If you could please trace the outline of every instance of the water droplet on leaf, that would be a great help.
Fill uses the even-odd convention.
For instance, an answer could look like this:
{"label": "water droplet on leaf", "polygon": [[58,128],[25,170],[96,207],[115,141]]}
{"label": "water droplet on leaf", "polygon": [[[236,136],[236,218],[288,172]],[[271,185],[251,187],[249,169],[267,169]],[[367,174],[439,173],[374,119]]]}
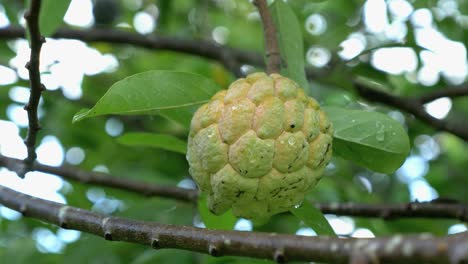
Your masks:
{"label": "water droplet on leaf", "polygon": [[385,137],[385,130],[384,132],[385,126],[381,122],[377,121],[376,124],[377,131],[376,132],[376,137],[377,141],[381,142],[384,141]]}

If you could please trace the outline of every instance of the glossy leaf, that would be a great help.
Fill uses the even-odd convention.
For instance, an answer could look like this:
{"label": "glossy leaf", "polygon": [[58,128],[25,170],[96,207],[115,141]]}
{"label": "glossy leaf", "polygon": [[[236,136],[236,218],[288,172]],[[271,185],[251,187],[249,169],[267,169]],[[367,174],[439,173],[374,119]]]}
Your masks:
{"label": "glossy leaf", "polygon": [[315,207],[309,202],[305,201],[300,207],[291,209],[290,212],[301,220],[308,226],[311,228],[319,235],[336,236],[336,235],[332,228],[323,214],[320,210]]}
{"label": "glossy leaf", "polygon": [[218,216],[211,213],[207,205],[207,197],[205,194],[201,194],[198,200],[198,210],[201,218],[206,227],[210,229],[225,230],[232,230],[237,222],[237,218],[233,215],[231,209],[222,215]]}
{"label": "glossy leaf", "polygon": [[86,118],[109,114],[131,115],[154,114],[160,114],[179,123],[188,128],[193,114],[199,105],[208,101],[213,94],[217,92],[220,88],[215,82],[205,77],[196,74],[181,72],[154,70],[133,75],[115,83],[107,92],[96,104],[92,109],[79,111],[73,118],[73,123]]}
{"label": "glossy leaf", "polygon": [[71,0],[43,0],[42,2],[40,15],[39,16],[39,23],[41,34],[46,37],[51,36],[63,23],[63,19],[66,12],[70,4]]}
{"label": "glossy leaf", "polygon": [[335,153],[362,166],[366,167],[376,172],[391,173],[400,167],[409,153],[410,147],[408,135],[400,123],[386,115],[381,113],[332,107],[324,107],[325,112],[333,124],[334,130],[334,137],[333,146]]}
{"label": "glossy leaf", "polygon": [[278,38],[283,62],[281,71],[283,75],[292,79],[298,83],[305,91],[309,90],[309,85],[305,73],[305,62],[303,40],[301,26],[296,16],[290,6],[282,1],[275,1],[270,8],[271,13],[278,32]]}
{"label": "glossy leaf", "polygon": [[119,137],[117,141],[121,144],[129,146],[145,146],[163,149],[183,154],[185,154],[187,147],[187,143],[184,141],[171,135],[163,134],[158,134],[139,132],[133,133],[127,133]]}

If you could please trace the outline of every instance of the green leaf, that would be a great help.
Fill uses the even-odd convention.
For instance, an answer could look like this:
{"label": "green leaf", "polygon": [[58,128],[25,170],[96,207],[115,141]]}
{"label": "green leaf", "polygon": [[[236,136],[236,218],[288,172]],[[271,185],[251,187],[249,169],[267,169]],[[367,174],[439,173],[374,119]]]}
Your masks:
{"label": "green leaf", "polygon": [[203,222],[208,229],[227,230],[232,230],[237,222],[237,218],[233,215],[231,209],[222,215],[217,216],[211,213],[207,205],[207,197],[205,194],[201,194],[198,200],[198,210],[201,218]]}
{"label": "green leaf", "polygon": [[310,202],[305,201],[300,207],[291,209],[290,212],[305,223],[305,224],[311,228],[319,235],[336,236],[336,235],[329,223],[320,210],[313,206]]}
{"label": "green leaf", "polygon": [[334,135],[333,148],[335,153],[362,166],[366,167],[376,172],[391,173],[400,167],[409,153],[410,145],[408,136],[401,124],[388,116],[382,113],[331,107],[324,107],[325,112],[333,124],[334,130]]}
{"label": "green leaf", "polygon": [[92,109],[86,110],[82,110],[73,117],[73,122],[77,122],[83,119],[91,117],[109,114],[129,115],[144,114],[160,114],[170,119],[180,123],[187,128],[190,124],[191,117],[199,105],[208,101],[213,94],[217,92],[220,88],[215,82],[205,77],[195,74],[182,72],[154,70],[133,75],[115,83],[111,87],[107,92],[96,104]]}
{"label": "green leaf", "polygon": [[300,24],[295,14],[289,5],[280,0],[273,2],[270,8],[271,13],[278,32],[278,38],[283,62],[281,74],[295,81],[304,89],[309,93],[309,84],[306,78],[305,71],[305,62],[302,31]]}
{"label": "green leaf", "polygon": [[63,18],[70,4],[71,0],[43,0],[42,2],[41,11],[39,17],[39,24],[40,30],[42,35],[46,37],[51,36],[63,23]]}
{"label": "green leaf", "polygon": [[187,153],[186,152],[187,146],[186,142],[175,137],[170,135],[164,134],[159,134],[139,132],[133,133],[127,133],[116,139],[121,144],[129,146],[145,146],[159,148],[183,154]]}

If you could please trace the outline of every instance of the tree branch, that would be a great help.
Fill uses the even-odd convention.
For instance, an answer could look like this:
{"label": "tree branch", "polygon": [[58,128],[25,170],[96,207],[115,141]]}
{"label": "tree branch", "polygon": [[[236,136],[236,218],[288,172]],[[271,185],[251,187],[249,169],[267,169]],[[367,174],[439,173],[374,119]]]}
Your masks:
{"label": "tree branch", "polygon": [[468,260],[468,232],[462,233],[441,238],[437,238],[428,234],[412,235],[395,235],[391,237],[383,238],[362,239],[352,238],[347,239],[328,237],[310,237],[271,233],[211,230],[185,226],[169,225],[128,219],[103,215],[82,209],[36,198],[20,193],[8,188],[0,186],[0,203],[14,210],[19,211],[25,216],[34,218],[69,229],[74,229],[103,237],[107,240],[123,241],[148,245],[154,248],[170,248],[183,249],[218,256],[227,255],[271,259],[280,262],[299,260],[338,263],[346,263],[358,253],[370,259],[375,263],[437,263],[461,264]]}
{"label": "tree branch", "polygon": [[31,0],[30,5],[30,9],[26,11],[24,18],[25,17],[30,38],[30,48],[31,46],[30,60],[25,67],[29,70],[30,88],[30,95],[28,103],[26,104],[24,108],[27,112],[28,116],[28,130],[25,142],[27,149],[28,155],[25,161],[25,171],[19,174],[20,176],[24,176],[25,172],[28,171],[36,159],[37,155],[35,149],[37,134],[40,128],[37,112],[39,102],[42,91],[46,89],[41,83],[39,66],[40,62],[40,53],[42,45],[45,41],[45,38],[41,36],[39,26],[39,15],[41,3],[41,0]]}
{"label": "tree branch", "polygon": [[419,217],[424,218],[449,218],[458,219],[461,221],[468,222],[468,205],[461,203],[450,203],[428,202],[410,202],[412,203],[392,204],[370,204],[348,203],[315,203],[316,207],[320,209],[323,213],[330,214],[344,215],[362,217],[376,217],[387,220],[410,217],[409,218]]}
{"label": "tree branch", "polygon": [[[468,222],[468,205],[461,203],[435,203],[431,202],[423,203],[416,203],[392,204],[374,204],[340,203],[317,203],[315,204],[323,213],[364,217],[378,217],[386,219],[423,217],[430,218],[449,218],[458,219],[462,221]],[[60,176],[65,179],[79,182],[124,190],[138,194],[152,197],[157,196],[174,199],[187,202],[196,202],[198,194],[196,190],[187,189],[171,186],[163,186],[111,175],[104,173],[85,171],[75,167],[66,167],[68,166],[54,167],[35,163],[32,168],[35,170]],[[0,155],[0,166],[3,166],[13,171],[17,171],[21,168],[22,160],[11,158]]]}
{"label": "tree branch", "polygon": [[279,73],[281,65],[281,56],[277,36],[277,32],[267,5],[266,0],[254,0],[254,3],[258,10],[262,21],[263,27],[264,36],[265,50],[267,61],[267,73]]}
{"label": "tree branch", "polygon": [[450,120],[436,119],[438,118],[433,117],[426,112],[424,108],[424,104],[435,99],[447,96],[450,97],[462,96],[467,95],[467,88],[447,89],[431,93],[427,95],[419,97],[402,97],[390,94],[389,93],[371,88],[361,83],[355,82],[354,84],[360,96],[370,101],[383,103],[383,104],[397,108],[413,115],[430,126],[436,129],[449,132],[465,140],[468,140],[468,126],[461,122],[457,122]]}
{"label": "tree branch", "polygon": [[453,98],[465,96],[468,96],[468,86],[459,86],[461,87],[456,87],[441,89],[436,90],[425,94],[418,97],[418,100],[422,103],[420,104],[425,104],[440,98],[445,97]]}
{"label": "tree branch", "polygon": [[[193,190],[170,186],[163,186],[110,175],[105,173],[95,172],[90,172],[73,167],[62,166],[60,167],[54,167],[36,163],[32,165],[32,169],[43,172],[58,175],[65,179],[90,184],[120,189],[146,196],[157,196],[191,202],[195,202],[197,197],[197,191]],[[15,172],[20,172],[22,167],[22,160],[11,158],[0,155],[0,166],[3,166]]]}
{"label": "tree branch", "polygon": [[[51,38],[79,39],[86,42],[105,42],[119,44],[127,44],[144,48],[158,50],[167,50],[200,56],[206,58],[215,60],[220,62],[229,70],[238,75],[242,74],[240,72],[239,62],[254,65],[264,65],[261,53],[253,52],[222,46],[210,41],[188,39],[160,36],[151,36],[120,30],[97,28],[83,30],[67,29],[64,28],[57,31]],[[24,29],[20,27],[12,26],[0,29],[0,39],[24,38],[25,34]]]}

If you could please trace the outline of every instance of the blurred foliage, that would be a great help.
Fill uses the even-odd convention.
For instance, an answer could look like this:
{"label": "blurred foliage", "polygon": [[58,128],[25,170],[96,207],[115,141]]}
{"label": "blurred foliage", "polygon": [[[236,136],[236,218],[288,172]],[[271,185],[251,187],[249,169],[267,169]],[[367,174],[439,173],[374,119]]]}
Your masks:
{"label": "blurred foliage", "polygon": [[[149,70],[174,70],[195,73],[212,79],[224,88],[235,78],[220,63],[197,56],[165,51],[141,49],[127,45],[116,45],[104,43],[87,43],[91,47],[104,54],[114,54],[120,66],[113,72],[85,76],[81,86],[84,95],[78,100],[67,99],[60,90],[45,92],[41,108],[44,114],[41,120],[42,128],[38,142],[47,135],[57,136],[65,150],[75,147],[83,148],[86,157],[79,167],[89,171],[103,164],[112,175],[161,184],[176,185],[183,180],[189,178],[187,164],[184,155],[154,148],[118,144],[116,138],[106,133],[106,123],[111,117],[123,125],[123,132],[147,132],[169,134],[181,139],[186,139],[186,130],[179,125],[160,116],[106,117],[91,118],[75,124],[71,123],[73,115],[83,108],[89,108],[116,82],[130,75]],[[340,44],[354,32],[359,32],[367,41],[366,49],[374,49],[388,45],[405,45],[419,51],[415,43],[413,23],[406,21],[408,32],[402,43],[394,43],[381,34],[367,31],[362,17],[364,0],[329,0],[317,1],[291,0],[287,2],[292,7],[302,26],[305,55],[310,47],[325,47],[330,53],[330,61],[326,67],[313,66],[304,58],[307,69],[318,73],[317,78],[311,81],[312,93],[322,104],[360,109],[370,109],[402,118],[410,138],[412,156],[422,156],[424,151],[420,143],[422,135],[429,135],[441,152],[427,160],[428,170],[424,178],[439,196],[468,202],[466,191],[468,166],[467,143],[452,135],[435,131],[413,117],[384,106],[363,102],[352,88],[351,82],[358,77],[370,79],[388,91],[402,96],[415,96],[451,85],[450,80],[442,77],[434,85],[426,86],[416,81],[411,74],[392,75],[375,68],[370,62],[373,51],[345,62],[338,55]],[[263,39],[260,22],[253,6],[246,0],[149,0],[135,1],[121,0],[115,25],[125,23],[133,29],[133,20],[137,12],[152,13],[156,22],[155,35],[212,40],[214,32],[224,33],[221,44],[260,52],[263,48]],[[6,263],[261,263],[271,262],[232,257],[214,258],[206,255],[178,250],[153,250],[143,246],[118,242],[107,242],[93,235],[82,234],[79,240],[69,244],[58,254],[46,252],[33,237],[36,228],[46,228],[55,234],[59,228],[30,219],[10,220],[0,217],[0,259]],[[336,155],[318,186],[307,195],[309,200],[325,202],[341,202],[346,201],[372,203],[387,202],[408,202],[411,198],[408,185],[396,173],[388,175],[371,172]],[[183,225],[193,225],[198,216],[196,206],[158,197],[151,199],[119,190],[90,186],[68,181],[60,192],[71,205],[102,212],[97,202],[89,198],[92,193],[103,193],[108,204],[118,201],[117,209],[103,212],[136,219]],[[367,219],[354,217],[354,228],[367,228],[377,235],[400,233],[428,232],[444,236],[450,226],[459,222],[454,220],[412,219],[385,221],[381,219]],[[451,40],[468,43],[467,25],[468,1],[453,0],[460,15],[438,17],[437,12],[445,0],[414,0],[409,2],[415,10],[425,8],[433,14],[433,25]],[[253,230],[283,233],[293,233],[306,225],[290,214],[279,214],[263,226],[254,226]],[[9,91],[16,86],[28,87],[28,82],[20,78],[16,83],[0,86],[0,119],[9,121],[8,106],[19,105],[10,98]],[[11,25],[19,25],[25,8],[23,1],[2,0],[0,3]],[[9,67],[9,62],[16,54],[12,39],[0,42],[0,65]],[[454,99],[448,118],[466,118],[468,114],[468,98]],[[314,14],[320,14],[327,22],[326,30],[320,34],[309,34],[307,19]],[[24,136],[27,128],[21,127],[20,134]]]}

